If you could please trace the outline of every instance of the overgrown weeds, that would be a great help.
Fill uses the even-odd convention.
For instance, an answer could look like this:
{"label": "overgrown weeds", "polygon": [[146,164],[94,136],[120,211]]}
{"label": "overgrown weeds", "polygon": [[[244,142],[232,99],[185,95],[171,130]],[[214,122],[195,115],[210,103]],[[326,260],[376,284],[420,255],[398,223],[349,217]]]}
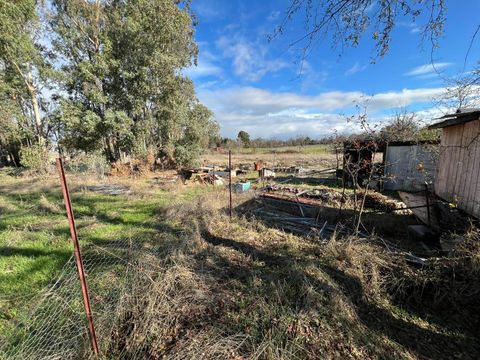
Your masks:
{"label": "overgrown weeds", "polygon": [[[135,286],[123,300],[119,317],[119,327],[111,347],[112,354],[129,354],[128,358],[154,358],[311,359],[435,358],[444,359],[460,356],[467,359],[475,359],[480,351],[472,327],[462,325],[460,314],[439,307],[436,313],[429,304],[432,298],[426,294],[428,281],[436,287],[449,285],[441,291],[453,302],[459,300],[453,293],[455,286],[439,265],[433,269],[415,269],[408,266],[402,256],[388,251],[374,240],[334,237],[325,245],[273,229],[254,219],[239,217],[230,222],[224,208],[226,198],[221,193],[215,192],[191,204],[169,206],[159,213],[187,229],[181,244],[157,267],[149,265],[143,267],[151,270],[150,276],[135,281]],[[463,310],[471,315],[476,311],[470,307]]]}
{"label": "overgrown weeds", "polygon": [[[230,221],[227,210],[228,194],[222,189],[191,187],[186,191],[174,187],[168,191],[155,189],[148,183],[132,185],[132,195],[117,197],[84,191],[73,193],[74,206],[79,223],[81,239],[96,247],[107,249],[101,261],[112,265],[99,266],[94,255],[87,267],[92,293],[92,301],[103,358],[154,359],[380,359],[450,359],[454,358],[477,359],[480,352],[478,338],[478,315],[475,305],[478,301],[479,230],[472,230],[465,241],[449,259],[436,261],[424,269],[408,266],[402,254],[390,251],[374,238],[362,239],[337,235],[325,242],[301,237],[271,227],[259,220],[238,214]],[[7,204],[13,203],[21,195],[25,201],[10,206],[16,213],[2,220],[5,231],[3,237],[4,255],[22,254],[44,258],[50,255],[52,245],[49,233],[45,232],[45,249],[13,249],[24,245],[26,235],[32,237],[31,246],[37,245],[47,220],[63,221],[54,230],[63,243],[69,234],[63,216],[53,214],[61,202],[60,194],[45,193],[43,198],[22,193],[8,186],[12,193],[5,197]],[[64,246],[58,256],[58,262],[72,253]],[[248,200],[248,195],[237,195],[234,206]],[[77,307],[81,310],[81,298],[69,293]],[[114,251],[127,261],[109,256]],[[62,324],[69,324],[70,318],[58,318]],[[33,232],[30,220],[42,231]],[[58,299],[67,308],[72,304]],[[75,322],[76,329],[85,325]],[[38,215],[39,205],[45,209]],[[71,285],[78,285],[74,276]]]}

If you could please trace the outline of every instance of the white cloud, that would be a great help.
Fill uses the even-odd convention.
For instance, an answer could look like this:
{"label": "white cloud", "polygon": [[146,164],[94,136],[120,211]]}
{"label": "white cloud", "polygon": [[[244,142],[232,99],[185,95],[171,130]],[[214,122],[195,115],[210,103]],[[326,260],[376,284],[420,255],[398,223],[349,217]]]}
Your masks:
{"label": "white cloud", "polygon": [[433,73],[437,73],[437,72],[450,66],[454,64],[447,62],[439,62],[441,63],[432,64],[432,63],[419,66],[416,67],[404,74],[404,75],[411,76],[424,76],[429,75]]}
{"label": "white cloud", "polygon": [[418,26],[413,26],[412,28],[411,26],[410,33],[412,34],[416,34],[421,32],[422,28]]}
{"label": "white cloud", "polygon": [[204,0],[200,1],[194,1],[192,5],[193,9],[199,16],[201,21],[205,21],[212,20],[224,17],[227,10],[225,6],[226,2],[220,2],[213,0]]}
{"label": "white cloud", "polygon": [[400,91],[396,91],[374,94],[369,102],[369,108],[376,110],[386,109],[394,107],[405,107],[415,103],[431,102],[435,98],[444,93],[445,89],[443,88],[419,88],[417,89],[404,89]]}
{"label": "white cloud", "polygon": [[268,21],[277,21],[279,19],[280,15],[280,11],[275,11],[271,12],[267,18]]}
{"label": "white cloud", "polygon": [[222,52],[224,57],[233,59],[233,66],[235,74],[251,82],[254,82],[259,80],[268,73],[273,72],[277,72],[289,66],[288,62],[278,59],[268,59],[268,47],[255,42],[250,41],[238,35],[232,36],[222,36],[216,41],[217,46]]}
{"label": "white cloud", "polygon": [[357,61],[354,65],[345,72],[345,76],[349,76],[359,72],[364,71],[367,67],[367,65],[360,65]]}
{"label": "white cloud", "polygon": [[404,27],[408,29],[409,33],[415,35],[419,33],[423,30],[422,27],[414,22],[410,22],[402,21],[398,23],[399,26]]}
{"label": "white cloud", "polygon": [[350,133],[359,129],[351,124],[347,124],[345,118],[340,113],[351,114],[355,112],[355,105],[366,102],[371,115],[377,119],[382,118],[382,112],[395,108],[402,108],[414,104],[422,104],[429,103],[433,98],[443,93],[444,88],[424,88],[378,93],[371,96],[359,91],[346,92],[338,91],[323,92],[316,95],[302,95],[290,92],[274,92],[252,87],[239,87],[213,91],[206,89],[201,89],[198,94],[201,101],[213,110],[225,136],[235,136],[239,130],[246,130],[254,137],[291,137],[297,135],[308,135],[312,137],[329,136],[335,131]]}
{"label": "white cloud", "polygon": [[313,91],[317,90],[324,85],[325,81],[328,79],[329,73],[327,70],[322,69],[318,70],[313,68],[313,67],[309,62],[305,60],[302,64],[300,69],[299,78],[301,81],[300,85],[302,92],[306,92]]}
{"label": "white cloud", "polygon": [[200,56],[197,66],[193,65],[185,70],[184,73],[187,76],[194,79],[211,76],[218,76],[222,74],[222,69],[218,66],[209,61],[204,59]]}

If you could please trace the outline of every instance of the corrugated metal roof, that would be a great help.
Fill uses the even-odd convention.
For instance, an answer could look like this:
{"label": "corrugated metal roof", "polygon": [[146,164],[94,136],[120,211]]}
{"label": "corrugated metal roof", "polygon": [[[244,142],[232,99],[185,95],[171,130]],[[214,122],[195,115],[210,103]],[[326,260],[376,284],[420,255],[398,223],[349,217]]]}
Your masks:
{"label": "corrugated metal roof", "polygon": [[436,120],[443,120],[440,122],[436,123],[429,126],[429,129],[434,129],[443,128],[447,127],[466,123],[472,121],[480,119],[480,109],[459,109],[456,113],[444,115]]}

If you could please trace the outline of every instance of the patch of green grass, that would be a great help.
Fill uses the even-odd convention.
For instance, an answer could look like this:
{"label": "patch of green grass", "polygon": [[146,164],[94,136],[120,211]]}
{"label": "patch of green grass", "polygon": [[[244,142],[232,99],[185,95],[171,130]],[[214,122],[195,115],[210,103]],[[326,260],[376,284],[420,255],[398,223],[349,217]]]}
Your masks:
{"label": "patch of green grass", "polygon": [[[3,320],[9,320],[45,286],[54,279],[56,275],[72,254],[72,246],[67,218],[65,213],[60,186],[56,178],[37,180],[37,185],[30,179],[10,177],[0,173],[0,332]],[[174,201],[189,201],[206,189],[193,186],[188,188],[179,196],[172,192],[159,189],[149,196],[129,195],[110,195],[77,189],[71,185],[71,199],[80,241],[82,246],[92,242],[97,243],[127,239],[141,241],[150,239],[163,223],[168,223],[168,219],[157,219],[158,208]]]}

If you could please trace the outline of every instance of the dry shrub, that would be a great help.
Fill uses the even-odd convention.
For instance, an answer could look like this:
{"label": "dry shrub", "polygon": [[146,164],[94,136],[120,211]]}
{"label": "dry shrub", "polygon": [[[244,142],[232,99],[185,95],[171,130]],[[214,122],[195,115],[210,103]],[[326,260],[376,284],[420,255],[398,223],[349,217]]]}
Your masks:
{"label": "dry shrub", "polygon": [[195,332],[195,328],[201,328],[201,322],[209,312],[216,309],[210,302],[211,296],[210,291],[202,279],[194,271],[188,263],[188,259],[181,252],[171,255],[170,264],[164,263],[154,256],[145,257],[139,265],[139,271],[133,274],[130,289],[123,294],[116,315],[118,323],[115,329],[108,356],[118,357],[159,359],[169,352],[178,340],[188,332]]}
{"label": "dry shrub", "polygon": [[153,162],[151,158],[147,156],[145,159],[134,159],[130,162],[125,163],[119,160],[112,165],[112,175],[119,176],[124,176],[141,177],[149,175],[152,171]]}
{"label": "dry shrub", "polygon": [[58,204],[52,203],[43,193],[39,199],[38,208],[40,211],[53,214],[57,214],[61,213],[61,208]]}
{"label": "dry shrub", "polygon": [[179,342],[178,344],[168,356],[168,358],[173,360],[196,359],[202,359],[223,360],[227,359],[238,360],[246,359],[240,355],[240,349],[248,337],[245,335],[229,335],[220,333],[218,334],[214,331],[209,332],[199,331],[192,334],[189,339],[185,339]]}
{"label": "dry shrub", "polygon": [[91,153],[82,153],[76,154],[66,161],[64,165],[67,172],[79,173],[84,175],[91,174],[96,174],[96,182],[99,179],[103,179],[105,176],[111,169],[110,163],[106,160],[104,155],[100,152],[95,152]]}
{"label": "dry shrub", "polygon": [[457,240],[458,246],[454,250],[452,256],[459,259],[463,268],[467,271],[476,273],[480,272],[480,228],[471,227],[467,233],[463,235],[454,234],[450,234],[451,237],[459,239]]}
{"label": "dry shrub", "polygon": [[[452,234],[451,236],[455,237],[462,236],[464,240],[459,244],[456,250],[452,253],[450,258],[440,259],[431,265],[415,272],[412,291],[416,296],[412,297],[415,305],[421,304],[436,310],[456,309],[460,313],[468,313],[474,309],[478,305],[478,301],[480,297],[480,268],[479,264],[480,254],[480,230],[474,228],[463,235]],[[479,321],[478,312],[470,321]]]}
{"label": "dry shrub", "polygon": [[[369,208],[383,211],[390,212],[404,208],[406,205],[402,201],[394,199],[390,197],[375,191],[369,190],[365,196],[365,192],[362,191],[357,194],[358,201],[360,202],[364,195],[365,197],[365,207]],[[412,212],[408,210],[403,210],[404,214],[408,214]]]}
{"label": "dry shrub", "polygon": [[130,174],[131,169],[129,164],[123,163],[122,161],[118,161],[113,164],[112,165],[112,175],[121,176],[129,176]]}
{"label": "dry shrub", "polygon": [[386,271],[389,267],[388,261],[382,248],[374,244],[374,239],[360,239],[352,236],[345,239],[337,239],[335,234],[325,247],[324,255],[331,265],[348,275],[358,279],[362,286],[364,292],[361,296],[366,295],[372,300],[381,298],[385,296],[384,286]]}
{"label": "dry shrub", "polygon": [[407,264],[403,255],[387,251],[367,240],[354,239],[342,240],[333,239],[326,246],[324,254],[333,266],[345,273],[355,277],[361,283],[364,294],[372,300],[389,299],[402,306],[410,306],[427,311],[440,311],[454,309],[460,313],[469,313],[480,296],[480,233],[478,229],[474,229],[464,235],[465,240],[461,244],[451,258],[445,258],[432,261],[428,266],[417,268]]}

